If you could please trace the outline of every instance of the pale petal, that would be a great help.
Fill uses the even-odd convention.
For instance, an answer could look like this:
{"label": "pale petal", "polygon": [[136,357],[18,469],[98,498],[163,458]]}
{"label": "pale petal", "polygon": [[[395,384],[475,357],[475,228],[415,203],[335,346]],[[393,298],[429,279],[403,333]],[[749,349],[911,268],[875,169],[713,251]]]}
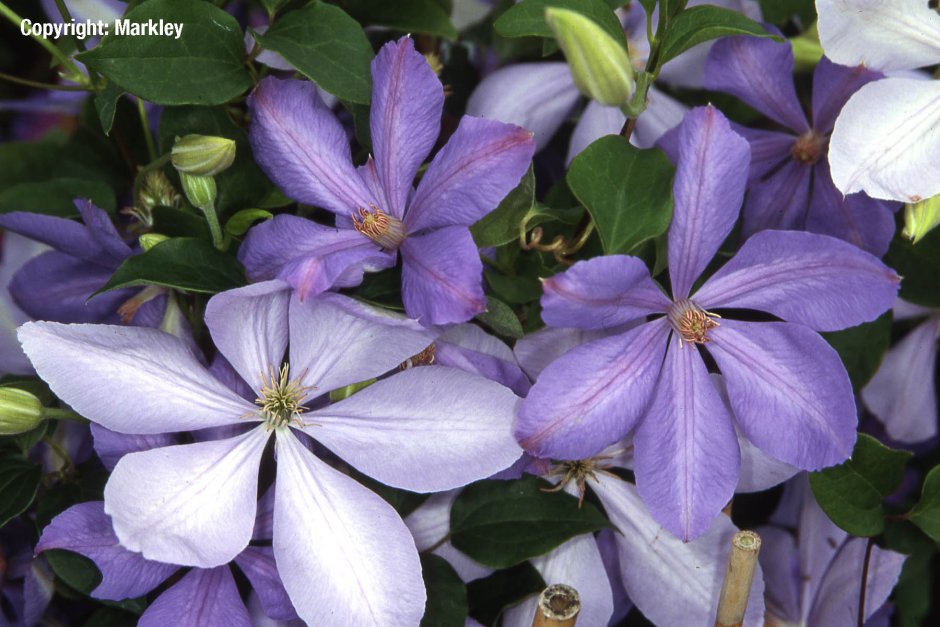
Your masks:
{"label": "pale petal", "polygon": [[800,621],[800,605],[799,568],[796,541],[792,534],[777,527],[767,526],[756,529],[761,538],[759,561],[764,577],[766,593],[766,609],[769,620],[771,616],[779,621],[787,621],[798,625]]}
{"label": "pale petal", "polygon": [[456,325],[445,331],[435,342],[436,349],[434,359],[435,364],[450,366],[474,373],[507,386],[520,396],[524,396],[532,385],[519,365],[511,349],[501,340],[473,324],[467,323]]}
{"label": "pale petal", "polygon": [[626,121],[626,116],[619,108],[606,106],[592,100],[586,106],[572,133],[566,160],[567,165],[581,152],[596,140],[606,135],[618,134]]}
{"label": "pale petal", "polygon": [[11,232],[5,232],[0,237],[0,291],[0,375],[9,374],[25,375],[33,373],[33,368],[21,347],[16,335],[16,328],[30,318],[14,303],[8,287],[13,277],[27,261],[46,249],[43,245]]}
{"label": "pale petal", "polygon": [[558,358],[570,350],[582,344],[605,337],[619,334],[639,325],[641,321],[637,323],[611,329],[597,330],[588,330],[569,328],[561,328],[545,327],[534,332],[527,334],[516,342],[514,352],[520,365],[532,381],[536,380],[542,371]]}
{"label": "pale petal", "polygon": [[208,570],[194,569],[161,595],[151,604],[140,618],[139,627],[164,627],[168,625],[198,625],[202,627],[250,627],[250,621],[247,609],[241,600],[239,592],[228,565]]}

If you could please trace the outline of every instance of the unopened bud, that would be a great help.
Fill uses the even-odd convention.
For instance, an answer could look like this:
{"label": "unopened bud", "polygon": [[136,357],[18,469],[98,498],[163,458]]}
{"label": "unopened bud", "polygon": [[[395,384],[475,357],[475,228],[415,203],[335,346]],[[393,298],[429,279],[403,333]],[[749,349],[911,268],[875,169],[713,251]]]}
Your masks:
{"label": "unopened bud", "polygon": [[199,176],[215,176],[229,167],[234,161],[236,150],[236,144],[233,140],[221,137],[191,134],[177,139],[171,151],[171,162],[179,172]]}
{"label": "unopened bud", "polygon": [[37,397],[30,393],[20,389],[7,387],[0,387],[0,435],[15,435],[34,429],[42,422],[43,408],[42,404]]}
{"label": "unopened bud", "polygon": [[158,244],[170,238],[166,236],[156,233],[148,233],[140,236],[139,241],[141,247],[145,252],[148,251]]}
{"label": "unopened bud", "polygon": [[156,206],[177,207],[181,198],[170,181],[161,170],[152,170],[145,173],[142,179],[136,201],[136,209],[149,214]]}
{"label": "unopened bud", "polygon": [[212,207],[217,196],[217,188],[214,178],[210,176],[193,176],[180,171],[180,176],[183,188],[187,198],[192,205],[199,208]]}
{"label": "unopened bud", "polygon": [[583,94],[604,105],[622,107],[628,104],[635,89],[634,73],[626,49],[591,19],[577,12],[558,8],[546,8],[545,18],[566,58],[575,83]]}
{"label": "unopened bud", "polygon": [[902,235],[912,240],[915,244],[929,232],[940,224],[940,195],[911,204],[906,204],[904,210],[905,223]]}

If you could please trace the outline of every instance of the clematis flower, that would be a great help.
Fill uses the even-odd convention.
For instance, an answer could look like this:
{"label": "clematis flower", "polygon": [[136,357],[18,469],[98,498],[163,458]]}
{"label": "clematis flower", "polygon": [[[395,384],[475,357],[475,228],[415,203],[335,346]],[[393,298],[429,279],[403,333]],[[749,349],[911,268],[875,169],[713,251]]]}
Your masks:
{"label": "clematis flower", "polygon": [[[846,104],[836,121],[830,144],[829,160],[835,185],[844,195],[863,190],[871,197],[908,202],[915,202],[940,194],[940,178],[936,177],[934,168],[940,154],[940,83],[925,76],[894,76],[864,85]],[[818,30],[821,44],[830,60],[846,65],[862,64],[871,69],[893,73],[940,64],[940,17],[930,3],[917,0],[817,0]]]}
{"label": "clematis flower", "polygon": [[869,198],[860,193],[843,196],[833,185],[826,156],[833,124],[846,100],[861,87],[881,76],[862,67],[852,68],[836,65],[823,57],[817,65],[813,79],[812,124],[802,110],[793,85],[793,51],[790,43],[750,37],[734,37],[721,40],[712,47],[705,68],[705,86],[734,95],[788,130],[784,132],[734,128],[750,142],[752,156],[748,194],[743,213],[743,236],[747,237],[763,229],[807,230],[843,239],[878,256],[886,252],[894,231],[894,212],[898,206]]}
{"label": "clematis flower", "polygon": [[[818,469],[848,458],[855,440],[856,408],[849,378],[837,354],[815,331],[837,330],[872,320],[894,303],[899,283],[897,275],[873,256],[849,244],[821,234],[765,230],[747,240],[736,255],[694,292],[693,286],[735,224],[743,196],[750,148],[714,107],[693,109],[679,133],[679,162],[674,184],[675,210],[667,241],[672,298],[655,285],[641,259],[620,255],[592,258],[544,281],[543,318],[551,327],[611,328],[658,313],[664,316],[572,349],[544,369],[521,406],[514,432],[525,450],[534,455],[562,460],[587,459],[633,432],[637,489],[658,522],[685,541],[703,534],[732,495],[738,481],[740,454],[734,421],[715,388],[699,350],[706,349],[724,376],[729,401],[742,433],[765,454],[798,468]],[[757,322],[721,318],[711,311],[719,308],[752,309],[769,313],[786,322]]]}
{"label": "clematis flower", "polygon": [[339,122],[320,100],[310,82],[264,79],[248,101],[253,115],[250,136],[255,158],[268,175],[288,196],[300,202],[322,207],[336,214],[336,229],[294,216],[280,215],[251,229],[238,254],[252,280],[283,279],[305,297],[336,287],[358,285],[364,272],[394,265],[397,250],[402,254],[402,296],[406,312],[426,325],[464,322],[485,309],[480,255],[467,228],[492,210],[517,185],[527,169],[535,147],[530,132],[511,125],[465,116],[445,146],[434,157],[416,190],[412,185],[419,168],[437,141],[444,98],[442,84],[408,37],[385,45],[372,63],[373,93],[370,126],[375,157],[357,169],[352,163],[348,139]]}
{"label": "clematis flower", "polygon": [[[255,521],[259,464],[273,432],[277,464],[273,526],[273,549],[278,571],[298,615],[308,623],[365,624],[417,625],[424,611],[425,594],[417,552],[407,527],[384,500],[319,459],[307,447],[310,437],[362,472],[388,485],[424,493],[459,487],[510,465],[521,454],[509,431],[517,399],[506,387],[449,367],[409,368],[375,383],[337,403],[327,404],[326,392],[388,372],[426,347],[435,336],[413,321],[396,317],[332,293],[302,302],[276,280],[214,295],[206,309],[206,322],[217,348],[258,397],[253,405],[210,374],[184,342],[160,331],[136,327],[26,323],[19,336],[38,373],[63,400],[95,423],[121,433],[148,435],[232,425],[249,429],[233,437],[131,453],[119,460],[105,489],[105,510],[122,545],[150,560],[210,569],[232,561],[249,543]],[[289,362],[281,365],[290,339]]]}

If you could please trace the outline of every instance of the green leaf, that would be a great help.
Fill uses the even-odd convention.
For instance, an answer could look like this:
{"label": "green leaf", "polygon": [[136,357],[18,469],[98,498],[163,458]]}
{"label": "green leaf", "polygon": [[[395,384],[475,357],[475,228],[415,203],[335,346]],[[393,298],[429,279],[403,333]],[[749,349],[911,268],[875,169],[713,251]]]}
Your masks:
{"label": "green leaf", "polygon": [[3,452],[0,456],[0,529],[4,526],[13,518],[24,512],[32,503],[36,495],[41,477],[41,468],[15,453]]}
{"label": "green leaf", "polygon": [[165,22],[182,23],[181,36],[119,34],[112,32],[94,49],[78,55],[77,59],[127,91],[157,104],[168,105],[198,104],[203,105],[223,104],[244,93],[253,84],[246,68],[242,30],[235,18],[210,2],[189,0],[150,0],[129,11],[125,20],[143,24]]}
{"label": "green leaf", "polygon": [[594,142],[574,159],[567,174],[568,186],[590,213],[596,226],[605,254],[629,253],[638,245],[665,232],[670,223],[672,215],[672,180],[675,170],[664,153],[655,149],[641,150],[634,147],[621,136],[606,136]]}
{"label": "green leaf", "polygon": [[519,237],[520,224],[535,204],[535,180],[533,167],[531,166],[517,187],[510,192],[494,210],[483,217],[469,229],[478,247],[484,247],[497,246],[511,242]]}
{"label": "green leaf", "polygon": [[256,39],[266,48],[281,54],[289,63],[324,89],[343,100],[361,104],[369,104],[371,96],[370,64],[374,55],[370,44],[359,24],[338,7],[319,2],[282,15],[264,34],[255,34]]}
{"label": "green leaf", "polygon": [[877,489],[847,464],[843,464],[810,474],[809,480],[817,502],[830,519],[838,526],[853,535],[864,537],[879,535],[884,527],[884,515],[881,496]]}
{"label": "green leaf", "polygon": [[865,434],[859,434],[851,459],[847,462],[857,473],[863,477],[884,497],[891,495],[897,488],[903,479],[904,469],[907,462],[913,454],[908,451],[891,449],[872,437]]}
{"label": "green leaf", "polygon": [[747,35],[772,38],[782,43],[783,39],[769,33],[758,23],[735,11],[714,6],[704,5],[690,8],[678,14],[671,22],[663,39],[660,56],[660,67],[683,52],[701,43],[726,36]]}
{"label": "green leaf", "polygon": [[888,520],[884,534],[885,548],[903,553],[907,556],[899,578],[892,595],[892,599],[896,607],[897,624],[906,627],[917,627],[924,624],[924,619],[930,609],[933,572],[931,563],[936,551],[936,544],[909,521],[905,520]]}
{"label": "green leaf", "polygon": [[451,542],[458,549],[480,563],[493,568],[506,568],[550,551],[570,538],[610,526],[606,519],[596,507],[586,501],[579,510],[578,499],[563,492],[545,492],[552,485],[531,475],[516,481],[485,480],[469,486],[457,497],[451,512]]}
{"label": "green leaf", "polygon": [[495,332],[500,335],[516,339],[523,337],[524,333],[520,322],[517,316],[509,306],[500,300],[492,296],[487,296],[487,310],[475,317],[488,326]]}
{"label": "green leaf", "polygon": [[124,92],[122,88],[110,81],[105,88],[95,96],[94,101],[95,107],[98,114],[102,129],[105,135],[109,135],[113,124],[118,102]]}
{"label": "green leaf", "polygon": [[246,281],[242,270],[235,258],[216,249],[204,240],[193,238],[173,238],[160,243],[145,253],[127,258],[109,280],[97,293],[128,287],[154,285],[193,292],[213,294],[244,285]]}
{"label": "green leaf", "polygon": [[781,26],[788,22],[792,16],[797,16],[801,24],[806,25],[812,24],[816,19],[816,13],[814,0],[758,0],[764,21],[772,23]]}
{"label": "green leaf", "polygon": [[932,469],[927,475],[924,483],[920,500],[910,513],[909,518],[915,524],[936,542],[940,542],[940,465]]}
{"label": "green leaf", "polygon": [[226,223],[224,228],[226,233],[236,236],[244,235],[255,222],[261,220],[268,220],[273,218],[273,214],[265,210],[259,209],[245,209],[234,214]]}
{"label": "green leaf", "polygon": [[542,286],[537,276],[525,275],[506,276],[487,269],[483,274],[497,296],[508,303],[521,304],[539,300],[542,294]]}
{"label": "green leaf", "polygon": [[60,159],[63,151],[64,137],[56,133],[52,133],[37,142],[16,142],[0,143],[0,188],[5,189],[9,186],[30,182],[36,182],[45,180],[49,177],[49,172]]}
{"label": "green leaf", "polygon": [[102,582],[102,574],[92,560],[75,552],[59,549],[54,549],[42,552],[56,576],[73,589],[87,595]]}
{"label": "green leaf", "polygon": [[602,0],[525,0],[508,9],[494,23],[495,31],[504,37],[513,37],[536,36],[554,40],[554,35],[545,20],[545,8],[550,7],[563,8],[578,12],[590,18],[603,28],[612,38],[626,48],[626,42],[623,30],[619,20],[607,4]]}
{"label": "green leaf", "polygon": [[59,178],[41,182],[27,182],[9,186],[0,193],[0,214],[16,211],[26,211],[64,217],[73,217],[79,214],[74,202],[75,197],[90,199],[94,204],[111,213],[116,209],[115,196],[112,189],[105,183],[95,179]]}
{"label": "green leaf", "polygon": [[521,602],[530,595],[539,593],[546,587],[546,583],[536,569],[527,561],[505,570],[499,570],[485,578],[474,580],[467,585],[467,595],[470,615],[485,625],[493,625],[504,610]]}
{"label": "green leaf", "polygon": [[421,564],[425,583],[427,590],[427,597],[425,613],[420,624],[424,627],[461,627],[465,625],[468,611],[466,587],[459,576],[445,559],[433,554],[426,554],[421,556]]}
{"label": "green leaf", "polygon": [[854,389],[858,392],[868,383],[877,370],[890,342],[892,317],[890,313],[886,313],[874,321],[836,332],[821,334],[839,354],[852,382]]}
{"label": "green leaf", "polygon": [[154,223],[153,232],[171,237],[194,237],[206,240],[211,238],[210,232],[204,216],[187,209],[157,206],[152,211]]}
{"label": "green leaf", "polygon": [[434,0],[397,0],[393,3],[386,0],[348,0],[344,5],[349,14],[364,24],[371,24],[384,26],[408,33],[423,33],[453,40],[457,39],[457,33],[447,12]]}
{"label": "green leaf", "polygon": [[934,308],[940,307],[940,292],[937,288],[937,278],[940,274],[940,227],[930,232],[915,245],[905,238],[896,236],[885,257],[885,263],[894,269],[902,278],[899,295],[903,299],[916,304]]}
{"label": "green leaf", "polygon": [[273,13],[277,11],[282,7],[287,4],[290,0],[261,0],[265,8],[269,13]]}

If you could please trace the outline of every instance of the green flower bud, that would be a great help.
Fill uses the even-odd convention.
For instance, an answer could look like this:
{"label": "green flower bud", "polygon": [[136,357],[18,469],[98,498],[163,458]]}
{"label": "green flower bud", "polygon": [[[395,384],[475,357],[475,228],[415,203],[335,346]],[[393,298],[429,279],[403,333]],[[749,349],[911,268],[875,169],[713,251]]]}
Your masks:
{"label": "green flower bud", "polygon": [[904,210],[905,224],[901,234],[916,243],[934,228],[940,225],[940,195],[911,204],[906,204]]}
{"label": "green flower bud", "polygon": [[158,244],[170,238],[166,236],[156,233],[148,233],[140,236],[139,241],[141,247],[145,252],[148,251]]}
{"label": "green flower bud", "polygon": [[793,50],[796,72],[810,71],[817,65],[824,53],[821,45],[819,41],[818,31],[815,23],[799,36],[789,39]]}
{"label": "green flower bud", "polygon": [[171,162],[179,172],[199,176],[215,176],[229,167],[233,163],[236,151],[236,144],[233,140],[221,137],[191,134],[177,139],[171,151]]}
{"label": "green flower bud", "polygon": [[187,198],[193,206],[200,208],[211,207],[214,205],[217,195],[217,188],[214,178],[210,176],[193,176],[180,171],[180,176],[183,188]]}
{"label": "green flower bud", "polygon": [[37,397],[27,391],[15,388],[5,387],[0,387],[0,435],[13,435],[32,430],[42,422],[43,416],[43,406]]}
{"label": "green flower bud", "polygon": [[125,211],[147,227],[153,227],[152,211],[156,206],[173,207],[179,207],[180,195],[163,172],[159,170],[152,170],[144,173],[135,201],[135,206]]}
{"label": "green flower bud", "polygon": [[552,7],[546,9],[545,18],[566,58],[574,81],[582,93],[604,105],[622,107],[628,104],[635,89],[634,73],[627,51],[594,21],[578,12]]}

